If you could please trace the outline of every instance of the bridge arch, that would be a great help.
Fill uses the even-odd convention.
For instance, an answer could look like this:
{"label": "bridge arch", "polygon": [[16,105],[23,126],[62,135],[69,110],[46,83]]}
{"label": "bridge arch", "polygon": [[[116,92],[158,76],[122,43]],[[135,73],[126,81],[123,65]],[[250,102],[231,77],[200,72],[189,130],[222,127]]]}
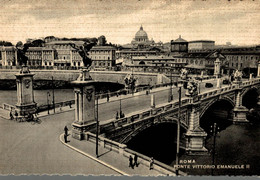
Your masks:
{"label": "bridge arch", "polygon": [[253,108],[257,105],[258,97],[260,93],[258,88],[256,87],[250,87],[252,88],[248,88],[242,91],[241,95],[242,101],[242,105],[249,109]]}
{"label": "bridge arch", "polygon": [[[131,134],[133,137],[123,144],[126,144],[128,148],[135,151],[145,155],[149,157],[154,157],[154,159],[158,160],[163,163],[170,164],[175,160],[176,154],[177,132],[177,124],[173,121],[171,121],[166,122],[158,122],[148,126],[144,127],[140,127],[140,129]],[[181,154],[185,152],[185,141],[186,143],[184,136],[186,134],[186,130],[182,126],[180,135],[181,139],[180,146],[180,152]]]}
{"label": "bridge arch", "polygon": [[233,110],[235,106],[235,103],[231,98],[227,97],[220,97],[222,98],[217,98],[211,101],[205,106],[201,112],[200,117],[200,127],[204,129],[207,133],[208,134],[210,134],[211,126],[214,124],[212,123],[217,123],[221,130],[226,128],[227,127],[232,124],[233,118]]}
{"label": "bridge arch", "polygon": [[203,107],[202,108],[201,112],[200,113],[200,118],[203,117],[203,116],[208,109],[214,104],[219,101],[226,101],[230,103],[233,107],[235,107],[235,103],[233,99],[227,96],[222,96],[224,97],[219,97],[212,100],[207,104]]}
{"label": "bridge arch", "polygon": [[[155,126],[159,124],[174,124],[178,125],[177,124],[178,119],[176,118],[171,118],[173,117],[167,118],[163,117],[159,117],[158,122],[157,120],[152,123],[147,124],[143,125],[140,126],[135,128],[135,130],[128,134],[120,140],[120,143],[124,143],[125,144],[129,142],[130,140],[141,132],[144,131],[149,128],[153,126]],[[187,125],[182,122],[181,121],[180,126],[180,127],[186,132],[188,128],[188,125]]]}

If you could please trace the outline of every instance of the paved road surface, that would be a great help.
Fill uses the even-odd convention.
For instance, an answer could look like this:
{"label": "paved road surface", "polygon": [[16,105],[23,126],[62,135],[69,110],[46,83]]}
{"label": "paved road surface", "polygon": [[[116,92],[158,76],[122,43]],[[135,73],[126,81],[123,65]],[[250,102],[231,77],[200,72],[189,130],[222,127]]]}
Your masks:
{"label": "paved road surface", "polygon": [[72,175],[81,174],[117,174],[116,172],[78,153],[63,145],[59,140],[59,136],[63,131],[65,124],[69,125],[73,122],[73,118],[71,112],[67,112],[65,113],[58,114],[51,116],[43,117],[41,118],[42,122],[41,124],[32,125],[26,122],[22,123],[19,123],[8,120],[0,119],[0,170],[0,174],[6,174],[15,173],[16,175],[24,173],[29,174],[74,174]]}

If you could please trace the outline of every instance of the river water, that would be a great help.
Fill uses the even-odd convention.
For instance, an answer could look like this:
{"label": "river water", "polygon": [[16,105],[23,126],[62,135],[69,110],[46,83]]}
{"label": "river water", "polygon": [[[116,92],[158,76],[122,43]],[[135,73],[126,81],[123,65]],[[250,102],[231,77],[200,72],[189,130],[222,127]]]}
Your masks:
{"label": "river water", "polygon": [[[0,105],[3,103],[12,104],[10,105],[15,105],[17,101],[17,95],[16,90],[0,90]],[[55,102],[60,102],[64,101],[73,100],[74,98],[74,94],[73,89],[55,89],[54,92]],[[35,101],[38,105],[47,104],[47,92],[51,93],[49,97],[48,95],[49,103],[53,102],[52,101],[53,94],[52,90],[34,90],[34,95]]]}

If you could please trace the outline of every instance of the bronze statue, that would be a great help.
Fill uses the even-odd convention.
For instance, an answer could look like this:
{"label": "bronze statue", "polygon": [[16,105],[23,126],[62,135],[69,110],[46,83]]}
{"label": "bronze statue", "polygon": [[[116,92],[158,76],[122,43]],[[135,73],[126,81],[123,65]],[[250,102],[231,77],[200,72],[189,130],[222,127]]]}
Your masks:
{"label": "bronze statue", "polygon": [[19,65],[22,65],[26,66],[27,65],[28,57],[25,55],[29,47],[29,43],[28,45],[27,43],[23,45],[24,44],[20,41],[16,44],[17,54],[17,60]]}
{"label": "bronze statue", "polygon": [[84,66],[85,67],[89,68],[91,66],[92,62],[91,58],[88,57],[89,54],[88,53],[92,47],[96,45],[96,43],[94,42],[85,42],[82,46],[78,46],[73,43],[69,43],[71,47],[75,49],[76,51],[77,49],[77,51],[82,58]]}

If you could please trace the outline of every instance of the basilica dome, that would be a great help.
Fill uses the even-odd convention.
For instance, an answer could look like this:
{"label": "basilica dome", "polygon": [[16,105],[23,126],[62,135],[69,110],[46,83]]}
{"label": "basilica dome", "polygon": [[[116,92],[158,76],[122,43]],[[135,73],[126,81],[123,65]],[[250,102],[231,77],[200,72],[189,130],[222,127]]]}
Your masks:
{"label": "basilica dome", "polygon": [[139,31],[137,31],[137,33],[135,35],[135,40],[138,40],[136,41],[141,40],[148,40],[148,36],[146,32],[144,31],[142,26],[141,26]]}

